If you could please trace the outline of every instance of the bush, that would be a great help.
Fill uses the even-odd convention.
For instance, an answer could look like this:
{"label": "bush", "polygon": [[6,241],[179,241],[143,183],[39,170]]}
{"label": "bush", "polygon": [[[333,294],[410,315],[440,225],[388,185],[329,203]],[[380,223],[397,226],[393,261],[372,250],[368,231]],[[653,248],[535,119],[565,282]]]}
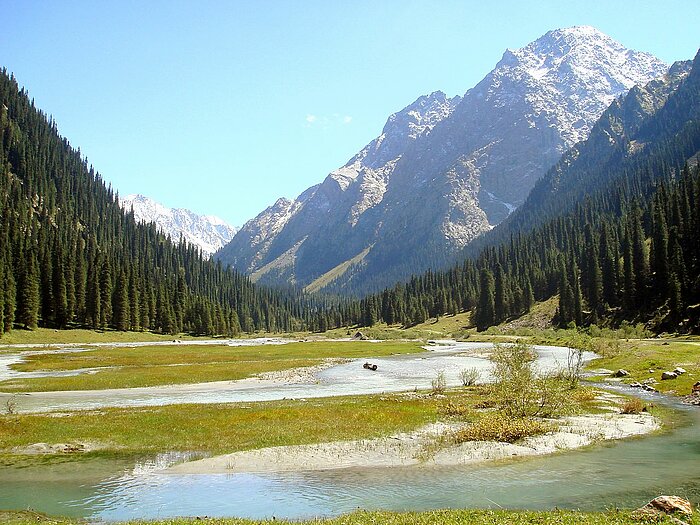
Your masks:
{"label": "bush", "polygon": [[571,404],[569,400],[570,382],[560,375],[542,376],[537,374],[534,367],[535,354],[529,345],[522,343],[512,345],[495,345],[491,358],[494,365],[493,373],[495,380],[493,387],[496,403],[506,416],[513,418],[525,418],[537,416],[549,417],[569,411]]}
{"label": "bush", "polygon": [[437,395],[444,394],[447,386],[447,383],[444,371],[440,371],[436,376],[431,382],[432,394]]}
{"label": "bush", "polygon": [[512,443],[529,436],[540,435],[557,429],[552,423],[530,418],[510,418],[498,413],[490,413],[485,415],[466,428],[455,433],[455,440],[459,443],[471,441],[494,441]]}
{"label": "bush", "polygon": [[449,401],[444,405],[439,408],[440,414],[447,417],[458,418],[462,418],[470,413],[471,411],[467,406],[454,403],[453,401]]}
{"label": "bush", "polygon": [[480,371],[476,368],[465,368],[460,371],[459,376],[463,386],[473,386],[478,381],[480,377]]}
{"label": "bush", "polygon": [[645,407],[643,403],[640,399],[636,398],[632,398],[625,401],[622,405],[620,410],[621,414],[638,414],[644,411]]}

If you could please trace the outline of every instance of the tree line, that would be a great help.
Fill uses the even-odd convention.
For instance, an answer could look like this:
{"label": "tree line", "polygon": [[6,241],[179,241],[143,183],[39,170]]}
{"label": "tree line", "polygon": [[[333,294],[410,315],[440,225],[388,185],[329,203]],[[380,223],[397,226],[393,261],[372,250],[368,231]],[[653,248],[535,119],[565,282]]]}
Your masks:
{"label": "tree line", "polygon": [[293,290],[273,291],[253,285],[246,276],[203,258],[198,249],[184,242],[167,238],[152,225],[138,224],[131,213],[120,208],[117,197],[82,155],[60,136],[55,122],[39,111],[13,77],[4,69],[0,75],[0,336],[17,326],[31,329],[39,326],[61,328],[80,326],[98,329],[151,330],[163,333],[180,333],[234,335],[240,332],[297,330],[303,328],[305,311],[312,303]]}

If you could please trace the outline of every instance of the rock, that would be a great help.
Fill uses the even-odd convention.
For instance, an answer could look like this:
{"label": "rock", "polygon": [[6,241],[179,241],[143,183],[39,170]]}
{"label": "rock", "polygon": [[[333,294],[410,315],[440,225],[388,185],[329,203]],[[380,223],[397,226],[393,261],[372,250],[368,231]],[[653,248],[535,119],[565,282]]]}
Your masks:
{"label": "rock", "polygon": [[629,372],[624,369],[619,369],[612,375],[615,377],[625,377],[629,375]]}
{"label": "rock", "polygon": [[692,387],[692,393],[700,393],[700,381],[697,381]]}
{"label": "rock", "polygon": [[641,388],[642,386],[642,384],[638,382],[634,382],[629,385],[629,386],[633,388]]}
{"label": "rock", "polygon": [[658,392],[657,389],[649,385],[645,384],[642,388],[646,391],[651,392]]}
{"label": "rock", "polygon": [[677,367],[672,371],[678,375],[681,375],[686,373],[687,372],[684,368],[678,367]]}
{"label": "rock", "polygon": [[655,372],[655,370],[653,369],[649,369],[648,371],[650,374]]}
{"label": "rock", "polygon": [[660,517],[664,515],[678,514],[682,514],[690,517],[693,513],[692,507],[690,502],[677,496],[660,496],[655,498],[645,505],[634,511],[634,514],[640,517]]}
{"label": "rock", "polygon": [[650,385],[658,383],[658,382],[656,379],[652,378],[648,378],[643,381],[643,384],[648,385]]}
{"label": "rock", "polygon": [[369,338],[364,334],[360,331],[357,331],[353,337],[354,340],[368,340]]}
{"label": "rock", "polygon": [[662,381],[663,380],[669,380],[674,379],[678,377],[678,374],[674,372],[670,371],[664,371],[661,376]]}

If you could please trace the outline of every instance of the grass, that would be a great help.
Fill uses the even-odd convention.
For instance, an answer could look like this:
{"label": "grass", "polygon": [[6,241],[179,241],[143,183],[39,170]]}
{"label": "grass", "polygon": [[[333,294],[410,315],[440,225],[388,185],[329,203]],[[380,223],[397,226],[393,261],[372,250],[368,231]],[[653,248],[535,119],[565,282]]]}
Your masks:
{"label": "grass", "polygon": [[[386,396],[358,396],[252,403],[197,405],[176,405],[156,407],[81,411],[57,417],[49,414],[0,415],[0,451],[37,443],[72,443],[95,444],[105,453],[138,454],[171,451],[204,451],[217,454],[275,446],[303,444],[374,437],[411,430],[435,420],[437,416],[437,403],[427,396],[416,398],[399,395]],[[13,462],[11,457],[5,456],[5,462]]]}
{"label": "grass", "polygon": [[[640,519],[634,516],[631,511],[613,511],[588,513],[584,512],[562,510],[542,511],[513,511],[507,510],[446,509],[418,512],[360,511],[333,518],[304,521],[270,520],[251,520],[235,518],[178,518],[148,522],[141,521],[131,522],[131,524],[146,523],[153,525],[191,525],[195,523],[203,525],[268,525],[274,524],[315,525],[504,525],[638,525],[646,523],[677,523],[668,518],[653,520]],[[0,512],[0,521],[12,525],[34,525],[38,524],[77,525],[84,522],[75,519],[61,518],[52,518],[30,511]],[[688,525],[700,525],[700,519],[696,513],[692,518],[683,518]]]}
{"label": "grass", "polygon": [[[487,417],[480,403],[491,395],[489,387],[479,386],[445,391],[445,395],[435,396],[425,393],[336,397],[305,400],[287,400],[267,402],[200,405],[175,405],[141,408],[115,408],[59,414],[0,414],[0,462],[9,465],[24,461],[41,461],[20,457],[10,451],[36,443],[66,443],[92,445],[101,454],[139,455],[171,451],[195,451],[218,454],[276,446],[305,444],[378,437],[411,430],[437,420],[478,421]],[[588,395],[577,397],[574,392],[571,397],[577,411],[588,411],[595,403]],[[89,457],[88,453],[68,455],[74,459]]]}
{"label": "grass", "polygon": [[38,328],[34,330],[17,329],[3,335],[0,339],[0,346],[12,344],[41,344],[45,345],[79,343],[113,343],[152,341],[171,341],[176,338],[184,340],[211,339],[211,337],[195,337],[184,334],[175,336],[171,335],[158,334],[151,332],[125,332],[108,329],[99,331],[84,329],[75,329],[57,330],[45,328]]}
{"label": "grass", "polygon": [[[677,338],[641,340],[620,341],[620,349],[592,362],[590,368],[605,368],[613,370],[624,369],[631,373],[623,380],[628,383],[635,381],[641,382],[649,378],[655,379],[659,383],[652,385],[660,391],[671,394],[686,395],[690,393],[693,384],[700,379],[700,342]],[[679,366],[685,368],[687,372],[676,379],[668,380],[661,380],[662,371],[671,370]]]}
{"label": "grass", "polygon": [[341,342],[335,341],[314,341],[309,342],[274,345],[233,347],[225,345],[202,346],[182,344],[120,348],[109,347],[92,349],[84,352],[43,354],[28,356],[25,362],[14,366],[16,370],[27,372],[42,370],[58,371],[105,367],[95,373],[64,377],[20,378],[0,382],[0,392],[76,390],[85,390],[152,386],[240,379],[264,372],[315,365],[327,358],[352,358],[373,357],[423,351],[418,343],[397,342],[375,343],[364,341]]}

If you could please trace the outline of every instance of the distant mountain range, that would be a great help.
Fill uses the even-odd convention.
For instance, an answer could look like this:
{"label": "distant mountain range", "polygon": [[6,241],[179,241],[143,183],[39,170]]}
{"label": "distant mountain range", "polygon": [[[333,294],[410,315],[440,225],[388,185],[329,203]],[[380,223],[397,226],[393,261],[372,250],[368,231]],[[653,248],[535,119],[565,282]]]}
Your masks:
{"label": "distant mountain range", "polygon": [[462,97],[450,98],[438,91],[422,97],[389,118],[381,133],[346,164],[293,200],[281,199],[248,222],[215,257],[251,275],[254,280],[270,284],[295,284],[307,289],[359,294],[380,289],[427,269],[445,266],[473,239],[492,228],[523,203],[533,186],[567,149],[587,137],[598,118],[614,100],[635,85],[643,84],[666,73],[668,66],[651,55],[628,49],[592,27],[576,27],[552,31],[519,50],[507,50],[493,71]]}
{"label": "distant mountain range", "polygon": [[137,194],[132,194],[120,199],[120,203],[125,211],[133,210],[136,221],[146,223],[154,223],[162,233],[169,235],[174,242],[178,242],[181,237],[189,243],[199,247],[206,258],[210,256],[229,242],[238,230],[218,217],[210,215],[199,215],[187,209],[177,208],[169,208],[147,197]]}

